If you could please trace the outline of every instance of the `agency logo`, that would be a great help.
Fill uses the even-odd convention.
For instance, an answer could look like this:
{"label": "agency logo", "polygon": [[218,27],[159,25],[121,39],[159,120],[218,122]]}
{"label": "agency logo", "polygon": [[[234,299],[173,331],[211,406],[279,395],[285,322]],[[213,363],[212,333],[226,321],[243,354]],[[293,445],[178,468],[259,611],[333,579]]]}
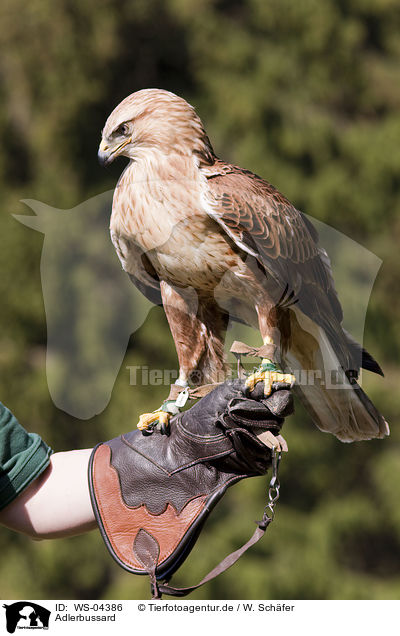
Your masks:
{"label": "agency logo", "polygon": [[14,633],[16,629],[48,629],[49,621],[51,612],[47,609],[37,604],[30,601],[20,601],[9,605],[4,604],[6,615],[6,627],[8,632],[12,634]]}

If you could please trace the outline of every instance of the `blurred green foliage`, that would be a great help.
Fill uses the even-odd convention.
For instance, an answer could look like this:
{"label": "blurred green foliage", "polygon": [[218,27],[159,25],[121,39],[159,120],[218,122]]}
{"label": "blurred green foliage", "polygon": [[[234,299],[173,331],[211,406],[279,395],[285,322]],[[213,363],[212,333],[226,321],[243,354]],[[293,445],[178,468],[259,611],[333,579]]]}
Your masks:
{"label": "blurred green foliage", "polygon": [[[3,304],[0,319],[0,397],[28,429],[38,431],[56,451],[88,446],[133,427],[138,413],[155,408],[164,394],[164,387],[130,386],[126,365],[150,364],[159,368],[175,368],[176,358],[163,311],[154,307],[128,349],[106,410],[92,420],[80,421],[57,409],[50,399],[46,378],[46,324],[39,271],[43,236],[15,222],[11,213],[27,214],[19,200],[30,197],[60,208],[72,208],[93,195],[113,188],[123,166],[117,162],[106,172],[97,165],[96,154],[101,129],[110,110],[126,95],[143,87],[163,87],[182,95],[197,107],[218,154],[269,179],[299,207],[363,244],[383,260],[369,307],[364,343],[383,365],[386,379],[364,375],[364,386],[393,427],[388,440],[345,445],[313,428],[300,406],[284,427],[290,450],[282,464],[282,495],[276,520],[262,543],[253,548],[234,568],[192,596],[199,598],[383,599],[400,597],[400,435],[398,424],[400,277],[400,4],[395,0],[112,0],[57,0],[3,0],[1,5],[0,58],[0,189],[3,208],[0,219],[0,292]],[[4,529],[0,530],[1,598],[143,598],[149,595],[147,580],[121,571],[109,557],[97,532],[72,539],[36,543]],[[211,517],[193,553],[174,579],[177,584],[192,584],[250,534],[264,506],[266,479],[255,479],[234,487]],[[101,349],[101,341],[90,345]]]}

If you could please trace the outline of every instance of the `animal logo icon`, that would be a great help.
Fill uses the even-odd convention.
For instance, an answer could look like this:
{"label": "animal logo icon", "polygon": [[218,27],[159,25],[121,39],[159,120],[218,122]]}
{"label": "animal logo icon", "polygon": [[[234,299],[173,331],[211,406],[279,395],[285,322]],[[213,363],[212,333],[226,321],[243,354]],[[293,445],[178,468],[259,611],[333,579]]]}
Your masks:
{"label": "animal logo icon", "polygon": [[48,629],[50,616],[51,612],[42,606],[30,601],[19,601],[9,605],[5,604],[3,606],[6,612],[6,628],[9,633],[13,634],[17,628],[26,629],[30,628],[41,629]]}

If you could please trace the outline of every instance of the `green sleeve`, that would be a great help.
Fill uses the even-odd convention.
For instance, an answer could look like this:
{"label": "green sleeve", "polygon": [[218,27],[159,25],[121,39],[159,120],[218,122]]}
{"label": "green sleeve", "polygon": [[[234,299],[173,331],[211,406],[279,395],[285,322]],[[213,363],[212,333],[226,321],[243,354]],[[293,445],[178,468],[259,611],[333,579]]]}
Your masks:
{"label": "green sleeve", "polygon": [[10,503],[15,498],[37,477],[42,473],[49,464],[52,449],[46,445],[37,433],[28,433],[19,423],[13,414],[0,402],[0,510]]}

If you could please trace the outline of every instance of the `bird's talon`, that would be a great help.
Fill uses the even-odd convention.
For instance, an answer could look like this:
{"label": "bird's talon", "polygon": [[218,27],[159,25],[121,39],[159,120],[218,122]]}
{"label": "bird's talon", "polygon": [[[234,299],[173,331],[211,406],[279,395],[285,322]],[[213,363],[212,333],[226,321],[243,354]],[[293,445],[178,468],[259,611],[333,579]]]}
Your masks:
{"label": "bird's talon", "polygon": [[160,424],[159,429],[161,434],[169,436],[170,434],[170,425],[168,420],[167,422],[163,423]]}
{"label": "bird's talon", "polygon": [[142,435],[145,436],[151,436],[153,433],[155,429],[155,426],[151,425],[146,429],[141,429]]}

